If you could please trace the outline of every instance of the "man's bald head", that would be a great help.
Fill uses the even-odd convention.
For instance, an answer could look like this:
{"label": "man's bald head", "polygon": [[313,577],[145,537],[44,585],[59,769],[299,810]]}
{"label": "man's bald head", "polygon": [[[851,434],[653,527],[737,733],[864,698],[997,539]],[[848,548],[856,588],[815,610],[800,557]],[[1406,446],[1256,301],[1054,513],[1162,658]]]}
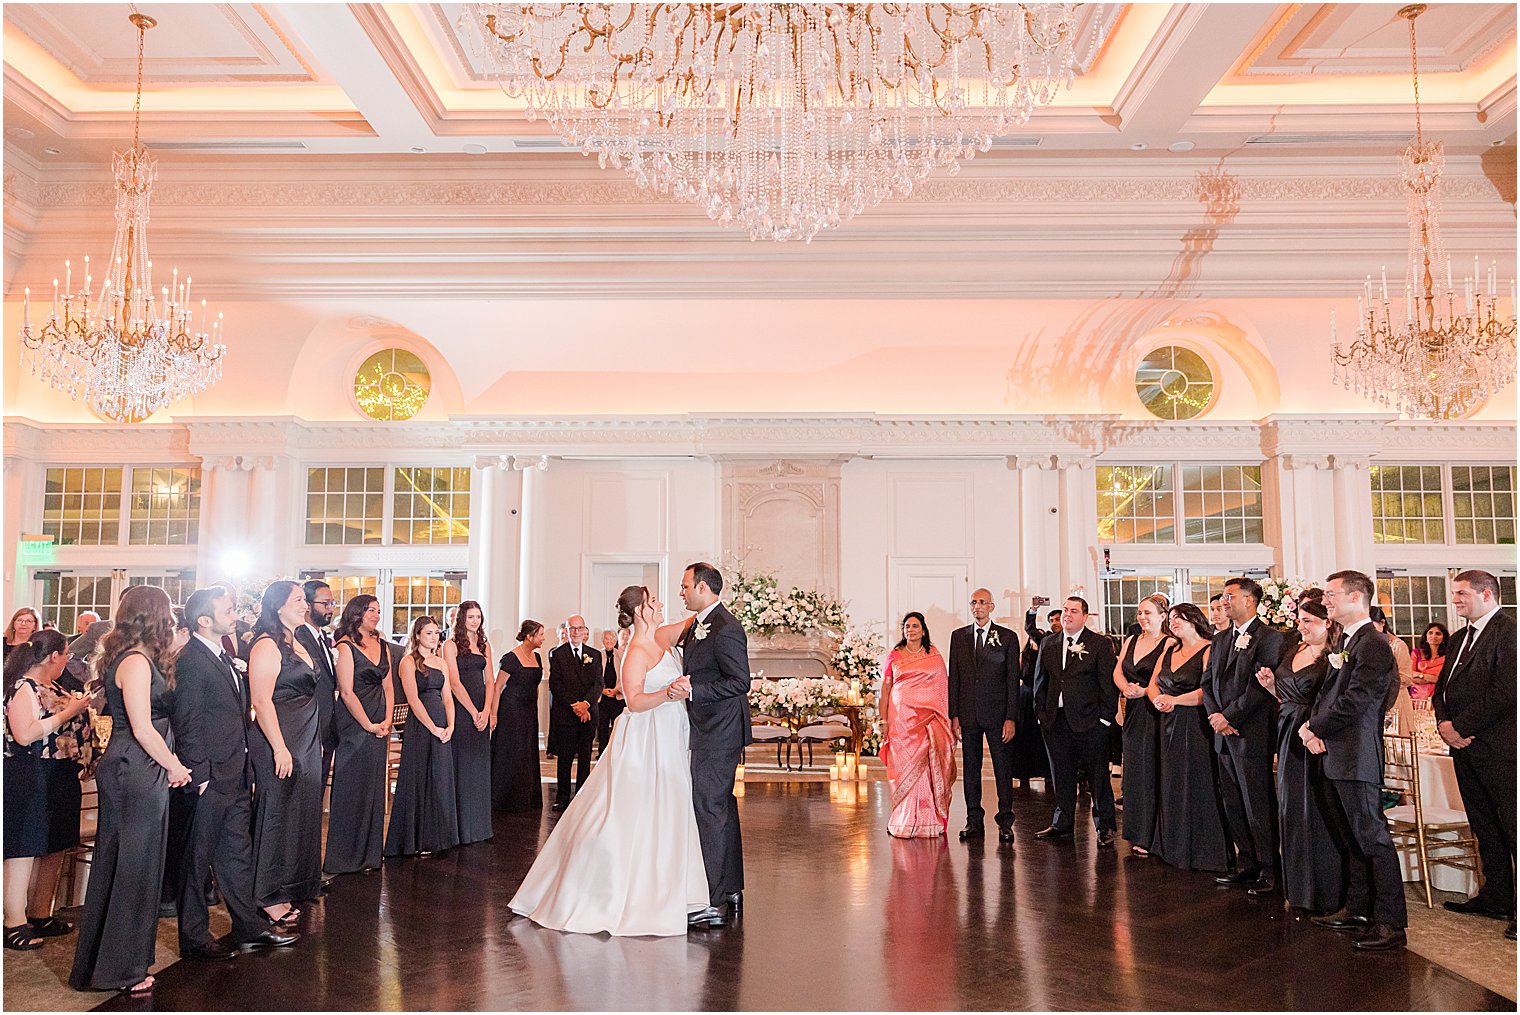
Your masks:
{"label": "man's bald head", "polygon": [[978,626],[985,625],[990,617],[993,606],[992,592],[985,588],[979,588],[973,592],[970,603],[971,613]]}
{"label": "man's bald head", "polygon": [[579,647],[586,642],[589,632],[585,619],[579,615],[573,615],[567,618],[565,624],[568,640],[572,646]]}

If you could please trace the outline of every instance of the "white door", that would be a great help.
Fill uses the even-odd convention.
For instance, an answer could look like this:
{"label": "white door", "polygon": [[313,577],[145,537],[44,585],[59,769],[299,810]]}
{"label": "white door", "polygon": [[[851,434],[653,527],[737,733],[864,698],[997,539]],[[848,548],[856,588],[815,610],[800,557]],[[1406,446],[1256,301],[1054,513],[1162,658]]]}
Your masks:
{"label": "white door", "polygon": [[887,622],[887,642],[890,647],[900,639],[900,622],[907,612],[916,611],[924,614],[933,642],[947,652],[951,631],[969,622],[970,578],[971,561],[965,558],[917,559],[889,559],[889,601],[892,605],[892,615]]}
{"label": "white door", "polygon": [[662,567],[660,562],[643,560],[602,560],[590,560],[590,574],[586,587],[589,593],[581,608],[590,628],[593,647],[601,648],[601,630],[617,628],[616,600],[625,587],[632,585],[642,585],[650,589],[656,598],[665,603],[667,617],[683,617],[684,611],[676,597],[676,589],[667,589],[662,586]]}

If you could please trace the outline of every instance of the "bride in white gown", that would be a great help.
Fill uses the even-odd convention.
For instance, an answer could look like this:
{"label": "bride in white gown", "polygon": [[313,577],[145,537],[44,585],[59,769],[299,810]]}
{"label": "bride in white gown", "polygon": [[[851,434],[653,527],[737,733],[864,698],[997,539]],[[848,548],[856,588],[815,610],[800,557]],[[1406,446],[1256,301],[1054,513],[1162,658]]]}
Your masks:
{"label": "bride in white gown", "polygon": [[685,701],[670,699],[665,690],[683,671],[672,649],[686,622],[659,627],[663,607],[641,586],[631,586],[618,597],[619,624],[634,631],[619,668],[620,686],[628,708],[618,719],[608,745],[584,785],[561,816],[509,907],[544,927],[579,933],[671,936],[687,933],[687,915],[708,906],[709,894],[693,806],[689,760],[689,730]]}

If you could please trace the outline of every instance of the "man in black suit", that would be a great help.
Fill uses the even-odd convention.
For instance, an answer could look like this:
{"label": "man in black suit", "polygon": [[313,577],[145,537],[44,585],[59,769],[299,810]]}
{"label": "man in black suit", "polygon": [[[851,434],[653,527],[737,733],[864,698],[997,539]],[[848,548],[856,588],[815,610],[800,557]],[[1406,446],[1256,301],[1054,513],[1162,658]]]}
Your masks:
{"label": "man in black suit", "polygon": [[[232,958],[238,947],[263,948],[291,945],[298,935],[275,932],[255,904],[251,804],[252,769],[248,762],[249,697],[247,682],[221,645],[221,637],[234,629],[233,596],[224,588],[215,586],[192,593],[184,609],[193,634],[175,658],[171,720],[176,754],[192,773],[190,785],[178,791],[189,796],[192,812],[188,840],[176,887],[180,956],[207,961]],[[207,886],[213,871],[219,893],[233,921],[229,944],[210,937]]]}
{"label": "man in black suit", "polygon": [[574,790],[578,793],[589,775],[592,747],[596,731],[597,704],[602,695],[604,677],[601,654],[585,644],[589,630],[583,617],[575,614],[566,621],[568,641],[550,652],[550,689],[551,695],[550,728],[557,750],[557,794],[551,809],[563,810],[572,799],[571,780],[572,761],[576,766]]}
{"label": "man in black suit", "polygon": [[1478,842],[1484,878],[1483,886],[1471,900],[1444,903],[1448,910],[1509,920],[1505,936],[1515,939],[1516,785],[1516,622],[1500,608],[1498,579],[1483,570],[1462,571],[1453,579],[1452,596],[1457,614],[1468,622],[1451,640],[1433,697],[1439,734],[1451,749],[1456,777],[1469,823]]}
{"label": "man in black suit", "polygon": [[1205,713],[1214,732],[1219,765],[1219,789],[1229,831],[1239,853],[1235,871],[1215,879],[1220,886],[1245,887],[1252,896],[1265,897],[1275,892],[1278,861],[1273,760],[1276,749],[1276,701],[1254,676],[1261,667],[1275,668],[1282,652],[1283,634],[1264,625],[1256,616],[1263,589],[1251,578],[1230,578],[1221,599],[1231,625],[1214,636],[1202,690]]}
{"label": "man in black suit", "polygon": [[997,822],[1000,842],[1012,842],[1015,817],[1012,808],[1012,741],[1015,734],[1019,703],[1019,642],[1014,631],[991,622],[992,594],[988,589],[976,589],[969,604],[974,623],[952,632],[948,664],[949,714],[953,733],[961,740],[964,767],[963,785],[968,821],[958,837],[963,841],[984,836],[981,780],[984,737],[991,757],[998,802]]}
{"label": "man in black suit", "polygon": [[741,623],[719,601],[724,581],[718,569],[701,561],[688,567],[682,577],[681,596],[686,608],[696,614],[681,639],[683,675],[666,690],[671,698],[688,700],[693,802],[710,894],[710,906],[688,917],[689,927],[717,927],[734,920],[741,912],[744,883],[742,841],[737,802],[733,792],[737,766],[743,762],[745,749],[752,741],[749,693],[751,679],[746,636]]}
{"label": "man in black suit", "polygon": [[618,676],[615,657],[619,632],[609,629],[603,632],[603,692],[597,707],[597,730],[596,741],[598,758],[606,749],[614,723],[627,706],[618,689]]}
{"label": "man in black suit", "polygon": [[1341,912],[1311,919],[1315,924],[1336,930],[1359,933],[1354,947],[1361,950],[1385,950],[1405,946],[1407,919],[1402,873],[1381,807],[1383,715],[1389,685],[1399,681],[1396,661],[1386,638],[1375,629],[1369,616],[1376,592],[1372,579],[1357,571],[1338,571],[1329,577],[1322,602],[1331,616],[1344,630],[1328,658],[1330,670],[1316,697],[1313,713],[1298,732],[1309,752],[1323,756],[1323,771],[1336,802],[1331,814],[1350,851],[1346,904]]}
{"label": "man in black suit", "polygon": [[1034,691],[1035,708],[1048,750],[1057,803],[1050,826],[1034,834],[1038,840],[1073,836],[1078,763],[1085,765],[1099,847],[1112,847],[1116,825],[1112,785],[1108,773],[1109,732],[1117,713],[1118,690],[1111,679],[1116,660],[1112,644],[1106,637],[1087,628],[1089,606],[1081,597],[1069,597],[1063,606],[1060,634],[1047,637],[1041,644]]}
{"label": "man in black suit", "polygon": [[321,774],[324,791],[328,783],[333,756],[337,743],[337,736],[333,728],[332,718],[337,692],[334,649],[330,634],[326,630],[334,619],[335,599],[329,585],[323,581],[314,579],[303,582],[303,590],[307,600],[309,613],[308,620],[295,633],[313,660],[317,675],[317,700],[319,736],[322,749]]}

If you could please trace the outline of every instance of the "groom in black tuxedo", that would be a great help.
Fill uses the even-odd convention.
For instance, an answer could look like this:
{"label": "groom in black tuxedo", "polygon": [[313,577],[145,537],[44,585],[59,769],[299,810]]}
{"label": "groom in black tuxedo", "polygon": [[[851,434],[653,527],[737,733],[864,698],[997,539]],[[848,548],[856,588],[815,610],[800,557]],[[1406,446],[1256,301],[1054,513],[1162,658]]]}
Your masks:
{"label": "groom in black tuxedo", "polygon": [[688,918],[690,927],[718,927],[736,918],[742,908],[743,874],[742,844],[737,801],[733,793],[737,766],[743,762],[745,748],[752,742],[749,692],[751,680],[745,632],[741,624],[719,601],[724,579],[712,564],[698,562],[685,569],[680,589],[683,602],[696,616],[681,638],[683,676],[666,691],[672,699],[687,698],[690,724],[690,759],[695,813],[710,895],[710,906]]}
{"label": "groom in black tuxedo", "polygon": [[[234,630],[233,593],[227,588],[216,586],[195,591],[185,605],[186,621],[193,633],[174,661],[175,688],[170,712],[176,753],[191,772],[191,783],[179,792],[191,799],[190,829],[177,890],[179,945],[181,957],[200,960],[231,959],[237,947],[262,948],[293,944],[297,935],[274,931],[255,905],[251,802],[252,769],[248,763],[249,697],[246,676],[238,671],[220,639]],[[207,888],[213,870],[218,890],[232,919],[230,944],[210,937]]]}

